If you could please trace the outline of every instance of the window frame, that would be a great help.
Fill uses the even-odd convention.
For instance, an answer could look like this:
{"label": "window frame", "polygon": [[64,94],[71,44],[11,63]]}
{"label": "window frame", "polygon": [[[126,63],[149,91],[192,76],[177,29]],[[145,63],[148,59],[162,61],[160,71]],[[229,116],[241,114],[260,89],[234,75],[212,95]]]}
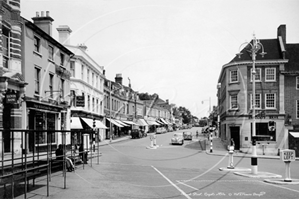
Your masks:
{"label": "window frame", "polygon": [[[238,108],[238,94],[231,94],[230,97],[229,101],[230,103],[230,109],[233,110],[237,110]],[[236,107],[231,106],[233,105],[233,99],[232,101],[233,97],[236,97]]]}
{"label": "window frame", "polygon": [[[259,96],[259,107],[255,106],[255,109],[262,109],[262,97],[261,93],[255,93],[256,97],[255,95],[255,105],[258,105],[256,104],[257,96]],[[250,97],[250,101],[249,99],[250,103],[250,110],[254,109],[253,108],[252,104],[253,102],[252,103],[253,99],[253,95],[251,92]]]}
{"label": "window frame", "polygon": [[[230,70],[230,83],[235,83],[239,82],[238,71],[239,70]],[[233,81],[233,72],[236,72],[236,81]]]}
{"label": "window frame", "polygon": [[34,52],[40,53],[41,39],[41,38],[36,35],[34,35],[33,43],[34,45]]}
{"label": "window frame", "polygon": [[[276,99],[277,101],[276,97],[276,93],[265,93],[265,109],[276,109],[276,102],[277,104]],[[268,98],[267,95],[273,95],[274,97],[274,107],[269,107],[267,102]]]}
{"label": "window frame", "polygon": [[[261,70],[262,72],[261,68],[255,68],[256,72],[255,78],[255,82],[261,82],[262,81],[262,77]],[[250,70],[250,82],[254,82],[253,81],[252,75],[253,77],[252,72],[252,67]],[[259,70],[259,79],[256,79],[256,77],[258,73]]]}
{"label": "window frame", "polygon": [[[277,79],[276,74],[276,68],[274,67],[268,67],[266,68],[265,69],[265,82],[276,82],[276,77]],[[273,70],[274,74],[273,73],[274,77],[273,79],[267,79],[267,71],[269,70]]]}
{"label": "window frame", "polygon": [[[54,47],[52,45],[48,45],[48,59],[52,61],[54,61]],[[51,50],[50,49],[52,49],[52,53]]]}
{"label": "window frame", "polygon": [[40,67],[36,67],[35,65],[35,72],[34,76],[35,80],[35,95],[40,95],[40,81],[41,73],[41,69]]}
{"label": "window frame", "polygon": [[62,52],[60,52],[60,66],[64,67],[65,61],[65,54]]}
{"label": "window frame", "polygon": [[53,94],[54,80],[54,74],[50,73],[49,74],[49,90],[50,94],[49,98],[53,99]]}

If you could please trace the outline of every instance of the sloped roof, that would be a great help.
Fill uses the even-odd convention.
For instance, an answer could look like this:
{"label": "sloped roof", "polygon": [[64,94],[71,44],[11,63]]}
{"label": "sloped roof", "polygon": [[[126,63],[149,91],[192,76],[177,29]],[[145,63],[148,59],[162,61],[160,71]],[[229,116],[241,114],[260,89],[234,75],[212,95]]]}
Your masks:
{"label": "sloped roof", "polygon": [[[263,46],[264,48],[264,52],[268,53],[263,56],[265,57],[263,57],[259,54],[257,54],[256,59],[257,60],[266,60],[283,59],[282,53],[280,48],[280,44],[278,39],[264,39],[260,40],[260,42]],[[229,63],[243,61],[248,61],[252,60],[250,52],[248,52],[248,49],[250,49],[250,45],[249,44],[242,49],[244,50],[241,50],[241,53],[243,53],[240,58],[236,55]],[[261,53],[262,52],[261,50],[257,53]],[[250,42],[253,43],[253,40]]]}

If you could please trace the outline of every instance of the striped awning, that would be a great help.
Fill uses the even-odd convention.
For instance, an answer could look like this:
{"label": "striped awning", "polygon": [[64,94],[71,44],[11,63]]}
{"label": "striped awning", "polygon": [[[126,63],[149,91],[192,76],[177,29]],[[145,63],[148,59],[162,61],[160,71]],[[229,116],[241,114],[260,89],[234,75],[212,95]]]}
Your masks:
{"label": "striped awning", "polygon": [[139,125],[135,123],[136,122],[128,121],[121,121],[124,123],[132,125]]}
{"label": "striped awning", "polygon": [[115,125],[119,127],[125,127],[113,119],[106,118],[108,121]]}

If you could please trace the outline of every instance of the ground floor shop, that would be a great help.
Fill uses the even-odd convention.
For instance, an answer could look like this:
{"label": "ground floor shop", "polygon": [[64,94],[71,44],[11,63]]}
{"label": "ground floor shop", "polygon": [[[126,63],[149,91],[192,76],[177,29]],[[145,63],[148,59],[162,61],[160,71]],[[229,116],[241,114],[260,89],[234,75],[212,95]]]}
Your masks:
{"label": "ground floor shop", "polygon": [[[285,125],[285,120],[283,115],[274,115],[270,116],[260,117],[255,119],[256,132],[257,142],[257,154],[271,154],[275,155],[278,154],[278,149],[283,149],[288,148],[286,141],[286,136],[288,132]],[[246,116],[242,117],[230,117],[220,122],[220,136],[223,141],[229,143],[232,138],[235,145],[235,150],[239,150],[246,153],[252,153],[252,128],[253,120],[251,116]]]}

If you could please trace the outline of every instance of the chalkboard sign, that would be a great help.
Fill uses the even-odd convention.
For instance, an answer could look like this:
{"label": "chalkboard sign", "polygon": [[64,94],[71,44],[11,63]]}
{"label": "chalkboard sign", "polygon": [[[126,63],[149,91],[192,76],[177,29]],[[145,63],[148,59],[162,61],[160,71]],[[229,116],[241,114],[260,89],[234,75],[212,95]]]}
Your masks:
{"label": "chalkboard sign", "polygon": [[84,96],[76,96],[76,107],[84,107],[85,105],[85,100]]}

